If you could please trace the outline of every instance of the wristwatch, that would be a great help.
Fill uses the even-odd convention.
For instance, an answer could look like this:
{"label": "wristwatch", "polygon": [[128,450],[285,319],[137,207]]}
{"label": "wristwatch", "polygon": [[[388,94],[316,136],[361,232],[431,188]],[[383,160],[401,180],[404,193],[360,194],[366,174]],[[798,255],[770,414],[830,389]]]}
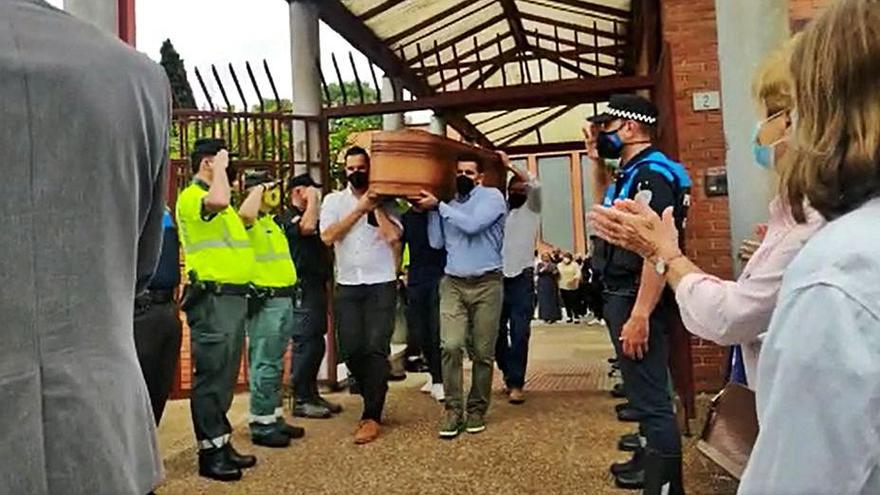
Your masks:
{"label": "wristwatch", "polygon": [[674,256],[669,259],[665,259],[658,256],[654,264],[654,268],[657,274],[661,276],[665,277],[668,272],[670,266],[672,262],[680,258],[684,257],[684,255],[680,253],[678,255]]}

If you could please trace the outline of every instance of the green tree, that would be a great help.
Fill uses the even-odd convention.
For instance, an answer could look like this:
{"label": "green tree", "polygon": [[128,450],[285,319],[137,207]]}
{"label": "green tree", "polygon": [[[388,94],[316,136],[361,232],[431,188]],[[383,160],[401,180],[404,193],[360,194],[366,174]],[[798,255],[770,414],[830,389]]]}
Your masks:
{"label": "green tree", "polygon": [[174,108],[189,109],[196,109],[196,104],[192,89],[188,81],[185,64],[169,39],[165,39],[160,51],[161,55],[161,64],[167,75],[170,83],[174,98]]}
{"label": "green tree", "polygon": [[[332,119],[328,122],[329,132],[329,159],[331,179],[337,182],[343,178],[344,174],[343,170],[344,164],[342,160],[344,151],[352,145],[357,134],[368,131],[381,129],[382,121],[382,116],[357,116]],[[334,106],[344,104],[341,86],[336,83],[328,84],[328,91],[330,98],[330,104]],[[349,104],[361,102],[356,82],[344,82],[344,86],[347,98]],[[364,101],[368,103],[379,101],[378,95],[374,88],[363,84]]]}

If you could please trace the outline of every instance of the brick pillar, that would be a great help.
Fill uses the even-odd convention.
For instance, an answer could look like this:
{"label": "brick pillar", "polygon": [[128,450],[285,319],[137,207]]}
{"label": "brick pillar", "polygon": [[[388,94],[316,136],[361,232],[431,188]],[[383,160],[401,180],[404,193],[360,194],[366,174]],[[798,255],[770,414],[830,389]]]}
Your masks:
{"label": "brick pillar", "polygon": [[[721,111],[694,112],[692,94],[701,91],[720,91],[718,52],[714,0],[664,0],[662,4],[663,37],[671,49],[679,146],[679,158],[687,168],[694,182],[693,199],[686,235],[688,256],[704,270],[720,277],[733,278],[731,251],[728,197],[708,198],[705,193],[704,178],[708,170],[725,167],[725,143]],[[697,391],[716,390],[720,388],[726,367],[727,349],[694,337],[692,345],[695,385]]]}

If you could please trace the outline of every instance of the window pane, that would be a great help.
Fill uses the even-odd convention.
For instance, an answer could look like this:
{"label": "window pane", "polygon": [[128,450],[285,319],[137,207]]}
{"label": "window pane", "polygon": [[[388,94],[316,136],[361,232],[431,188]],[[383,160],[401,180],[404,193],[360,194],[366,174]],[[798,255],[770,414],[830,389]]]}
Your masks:
{"label": "window pane", "polygon": [[591,185],[591,180],[592,172],[589,159],[586,154],[581,154],[581,165],[583,182],[582,189],[584,209],[585,225],[586,234],[588,239],[593,230],[590,225],[589,221],[586,217],[594,202]]}
{"label": "window pane", "polygon": [[574,247],[573,236],[572,196],[571,187],[571,160],[570,155],[565,156],[543,157],[538,158],[538,166],[539,176],[542,186],[542,237],[545,242],[567,251],[572,251]]}

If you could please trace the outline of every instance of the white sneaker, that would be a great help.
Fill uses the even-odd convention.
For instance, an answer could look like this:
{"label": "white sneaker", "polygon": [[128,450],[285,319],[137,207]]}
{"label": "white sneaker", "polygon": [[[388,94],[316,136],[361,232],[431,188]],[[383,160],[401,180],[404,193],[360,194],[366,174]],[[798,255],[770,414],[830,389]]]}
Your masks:
{"label": "white sneaker", "polygon": [[432,393],[432,379],[430,375],[429,374],[427,381],[424,385],[420,390],[423,393]]}
{"label": "white sneaker", "polygon": [[444,402],[445,398],[445,394],[443,384],[433,384],[431,388],[431,396],[438,402]]}

